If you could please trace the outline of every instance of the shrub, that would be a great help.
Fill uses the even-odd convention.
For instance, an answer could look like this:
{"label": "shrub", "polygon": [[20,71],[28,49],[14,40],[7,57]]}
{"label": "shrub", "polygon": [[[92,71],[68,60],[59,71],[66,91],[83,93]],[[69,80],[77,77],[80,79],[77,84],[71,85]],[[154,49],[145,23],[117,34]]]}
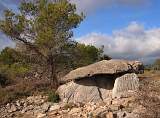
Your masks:
{"label": "shrub", "polygon": [[3,87],[4,87],[12,83],[13,83],[13,81],[5,77],[7,76],[0,74],[0,86]]}
{"label": "shrub", "polygon": [[59,95],[57,93],[53,92],[49,92],[48,95],[48,100],[49,102],[58,103],[60,100]]}
{"label": "shrub", "polygon": [[[0,105],[6,104],[6,103],[14,101],[18,99],[23,98],[34,95],[45,94],[46,94],[46,91],[50,91],[52,90],[54,91],[51,86],[50,81],[46,79],[30,79],[32,80],[28,79],[24,79],[21,78],[17,79],[18,82],[14,84],[12,84],[9,86],[4,87],[0,87]],[[57,97],[53,97],[52,101],[54,102],[58,101],[58,95]]]}

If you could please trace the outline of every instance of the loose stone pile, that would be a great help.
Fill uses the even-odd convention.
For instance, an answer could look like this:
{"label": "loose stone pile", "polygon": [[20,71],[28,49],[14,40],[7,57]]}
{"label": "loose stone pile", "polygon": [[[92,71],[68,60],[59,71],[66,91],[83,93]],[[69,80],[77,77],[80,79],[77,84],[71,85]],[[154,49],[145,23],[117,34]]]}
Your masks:
{"label": "loose stone pile", "polygon": [[48,97],[44,96],[32,96],[25,99],[19,100],[13,103],[9,103],[5,106],[1,108],[0,109],[0,114],[1,118],[76,118],[103,118],[137,118],[137,112],[142,111],[143,107],[137,105],[133,103],[134,99],[134,97],[125,98],[117,99],[108,99],[108,101],[104,103],[105,102],[96,102],[98,103],[91,102],[84,104],[80,103],[76,104],[70,103],[51,103],[46,101]]}

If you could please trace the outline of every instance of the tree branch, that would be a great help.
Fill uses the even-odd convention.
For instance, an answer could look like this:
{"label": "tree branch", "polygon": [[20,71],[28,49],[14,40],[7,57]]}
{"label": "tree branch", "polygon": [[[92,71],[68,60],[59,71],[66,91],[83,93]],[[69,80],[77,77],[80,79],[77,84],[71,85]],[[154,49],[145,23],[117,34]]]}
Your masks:
{"label": "tree branch", "polygon": [[47,59],[47,57],[39,51],[37,47],[24,39],[20,38],[21,37],[16,37],[15,39],[23,43],[31,49],[35,51],[37,54],[46,59]]}

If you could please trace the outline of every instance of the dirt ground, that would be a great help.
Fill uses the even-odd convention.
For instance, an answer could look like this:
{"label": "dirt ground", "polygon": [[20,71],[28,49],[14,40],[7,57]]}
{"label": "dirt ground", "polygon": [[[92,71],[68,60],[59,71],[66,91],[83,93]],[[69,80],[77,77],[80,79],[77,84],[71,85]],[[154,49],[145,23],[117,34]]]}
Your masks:
{"label": "dirt ground", "polygon": [[150,70],[152,71],[144,71],[144,73],[142,74],[137,75],[139,76],[140,80],[147,79],[151,79],[160,80],[160,71],[156,71]]}

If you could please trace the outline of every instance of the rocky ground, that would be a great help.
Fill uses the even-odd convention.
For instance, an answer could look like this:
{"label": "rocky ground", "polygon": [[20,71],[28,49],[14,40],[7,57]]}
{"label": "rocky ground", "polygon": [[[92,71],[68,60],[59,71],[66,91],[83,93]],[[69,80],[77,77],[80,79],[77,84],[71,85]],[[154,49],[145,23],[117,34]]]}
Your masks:
{"label": "rocky ground", "polygon": [[137,114],[140,110],[141,112],[143,108],[134,104],[134,97],[125,98],[117,99],[109,99],[99,103],[74,104],[64,103],[55,103],[47,102],[47,96],[31,96],[27,98],[19,100],[13,103],[9,103],[6,105],[0,108],[0,114],[1,118],[75,118],[73,117],[80,118],[134,118],[138,117]]}

